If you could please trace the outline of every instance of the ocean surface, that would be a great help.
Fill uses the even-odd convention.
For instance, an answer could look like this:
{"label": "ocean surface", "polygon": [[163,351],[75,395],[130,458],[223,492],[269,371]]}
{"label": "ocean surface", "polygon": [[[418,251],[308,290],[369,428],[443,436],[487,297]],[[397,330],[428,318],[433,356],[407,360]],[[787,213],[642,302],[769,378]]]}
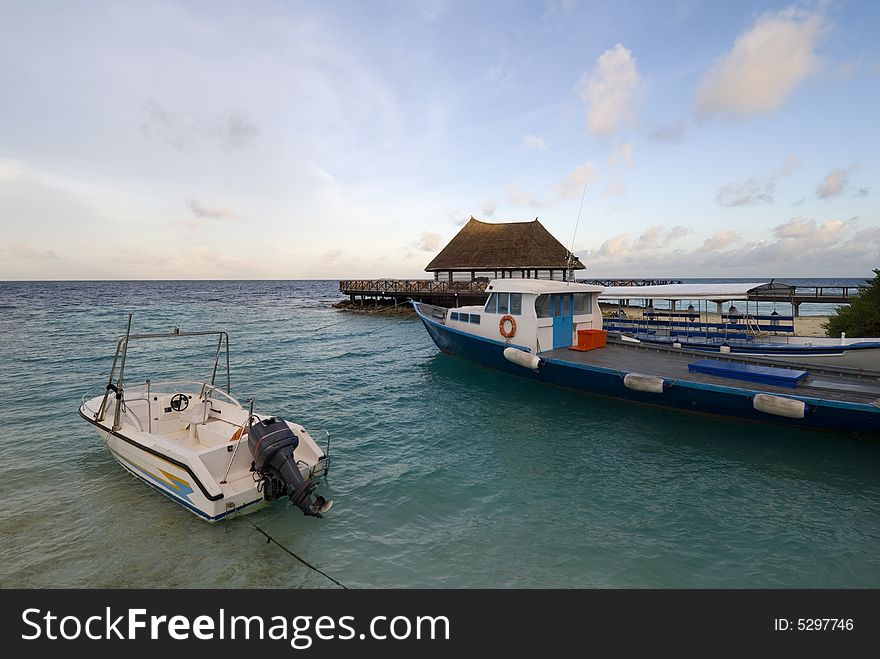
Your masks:
{"label": "ocean surface", "polygon": [[[351,587],[880,587],[880,444],[847,436],[654,409],[548,386],[488,370],[439,353],[416,318],[359,315],[334,310],[337,282],[0,282],[0,557],[0,587],[333,587],[260,536],[245,520],[252,519],[290,549]],[[128,312],[134,312],[134,331],[225,329],[232,345],[232,392],[240,399],[256,397],[255,409],[331,432],[333,467],[324,490],[336,503],[325,519],[309,519],[283,502],[244,518],[209,525],[121,470],[77,410],[83,394],[102,389]],[[128,381],[171,375],[204,377],[211,371],[212,347],[179,339],[151,356],[132,350]]]}

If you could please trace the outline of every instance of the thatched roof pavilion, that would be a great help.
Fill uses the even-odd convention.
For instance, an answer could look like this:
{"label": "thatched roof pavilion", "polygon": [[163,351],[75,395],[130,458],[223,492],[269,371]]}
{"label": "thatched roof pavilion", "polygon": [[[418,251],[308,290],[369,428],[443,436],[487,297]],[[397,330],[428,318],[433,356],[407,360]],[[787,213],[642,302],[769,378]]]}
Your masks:
{"label": "thatched roof pavilion", "polygon": [[459,232],[424,270],[434,273],[435,280],[446,281],[471,281],[476,279],[513,278],[530,278],[567,280],[569,268],[577,271],[586,267],[575,257],[570,255],[568,249],[551,235],[537,219],[530,222],[486,223],[472,217]]}

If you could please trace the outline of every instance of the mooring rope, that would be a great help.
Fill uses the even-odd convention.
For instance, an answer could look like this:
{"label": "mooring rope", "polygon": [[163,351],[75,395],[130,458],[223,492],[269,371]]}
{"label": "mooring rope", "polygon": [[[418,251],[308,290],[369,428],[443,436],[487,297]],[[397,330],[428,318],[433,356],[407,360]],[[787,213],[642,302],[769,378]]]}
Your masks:
{"label": "mooring rope", "polygon": [[322,575],[343,589],[347,589],[347,587],[337,580],[313,565],[303,559],[281,543],[276,540],[260,527],[250,520],[245,520],[260,533],[267,538],[267,543],[274,543],[292,557],[308,568]]}

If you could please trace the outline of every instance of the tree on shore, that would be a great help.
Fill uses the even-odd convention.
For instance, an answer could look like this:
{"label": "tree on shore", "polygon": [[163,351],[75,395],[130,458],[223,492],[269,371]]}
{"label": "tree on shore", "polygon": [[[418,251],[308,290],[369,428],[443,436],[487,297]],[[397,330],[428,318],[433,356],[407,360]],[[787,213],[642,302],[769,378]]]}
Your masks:
{"label": "tree on shore", "polygon": [[875,277],[869,282],[869,286],[860,293],[850,304],[840,306],[823,326],[828,337],[838,337],[844,331],[848,337],[880,337],[880,269],[874,269]]}

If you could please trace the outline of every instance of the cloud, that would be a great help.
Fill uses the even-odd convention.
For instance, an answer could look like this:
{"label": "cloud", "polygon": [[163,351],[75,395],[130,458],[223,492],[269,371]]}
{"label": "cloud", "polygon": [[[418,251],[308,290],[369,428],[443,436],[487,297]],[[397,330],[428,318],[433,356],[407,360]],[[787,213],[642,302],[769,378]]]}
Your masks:
{"label": "cloud", "polygon": [[751,114],[771,112],[782,106],[797,86],[819,69],[819,60],[813,51],[827,29],[825,18],[820,12],[810,13],[792,8],[760,15],[751,27],[737,38],[732,49],[717,60],[703,78],[698,88],[696,101],[698,115],[705,118],[717,114],[741,117]]}
{"label": "cloud", "polygon": [[774,172],[768,176],[762,177],[752,177],[743,181],[737,181],[731,182],[721,187],[716,194],[716,201],[719,205],[733,207],[751,205],[762,203],[773,204],[775,197],[776,185],[779,179],[789,177],[800,165],[800,161],[791,154],[782,165]]}
{"label": "cloud", "polygon": [[60,258],[54,250],[38,250],[24,243],[17,243],[12,245],[4,251],[13,258],[32,260],[57,260]]}
{"label": "cloud", "polygon": [[681,142],[684,138],[686,130],[686,122],[680,120],[659,126],[649,131],[648,136],[649,141],[660,143],[674,143]]}
{"label": "cloud", "polygon": [[482,211],[485,216],[492,217],[495,213],[499,205],[499,201],[493,198],[492,199],[488,199],[484,202],[482,207]]}
{"label": "cloud", "polygon": [[710,238],[705,239],[703,246],[697,250],[701,252],[710,252],[720,250],[736,242],[739,238],[739,234],[732,230],[723,229],[715,232]]}
{"label": "cloud", "polygon": [[593,70],[584,74],[577,86],[579,95],[587,107],[587,127],[589,132],[602,137],[608,137],[615,133],[621,126],[635,121],[637,97],[641,87],[641,79],[635,59],[630,51],[620,43],[600,55]]}
{"label": "cloud", "polygon": [[606,198],[618,196],[625,196],[626,192],[624,186],[618,179],[615,178],[611,180],[603,191],[602,196]]}
{"label": "cloud", "polygon": [[413,246],[422,251],[429,252],[436,252],[443,244],[443,240],[441,234],[433,232],[423,231],[420,236],[413,244]]}
{"label": "cloud", "polygon": [[678,239],[692,233],[692,229],[681,226],[675,226],[671,228],[667,228],[661,225],[657,225],[651,227],[642,233],[633,243],[631,247],[632,251],[641,251],[653,249],[666,246]]}
{"label": "cloud", "polygon": [[522,142],[523,149],[527,151],[542,150],[547,150],[545,142],[543,138],[530,134],[528,134],[523,137]]}
{"label": "cloud", "polygon": [[864,197],[870,195],[871,187],[861,187],[854,191],[851,196],[856,197]]}
{"label": "cloud", "polygon": [[854,164],[845,169],[835,169],[828,173],[816,187],[816,195],[822,199],[827,199],[839,195],[845,191],[849,184],[849,175],[857,170],[858,166]]}
{"label": "cloud", "polygon": [[[651,227],[633,242],[626,234],[617,235],[605,241],[598,249],[578,251],[578,256],[595,276],[686,276],[697,271],[703,276],[803,276],[805,272],[817,276],[837,276],[867,272],[876,267],[876,256],[880,251],[880,227],[858,228],[855,219],[818,221],[812,218],[795,217],[772,229],[767,237],[742,244],[736,230],[719,229],[700,246],[690,250],[676,249],[671,239],[664,249],[661,238],[668,229]],[[768,263],[772,265],[774,271],[767,273]],[[644,245],[656,245],[648,249]]]}
{"label": "cloud", "polygon": [[257,127],[247,116],[238,112],[229,112],[216,115],[192,114],[188,116],[181,116],[165,108],[153,100],[147,100],[142,107],[147,116],[141,127],[144,135],[151,139],[159,139],[180,150],[217,144],[227,151],[240,149],[247,145],[258,133]]}
{"label": "cloud", "polygon": [[598,170],[596,166],[593,162],[589,161],[576,167],[565,181],[561,182],[557,185],[557,198],[561,200],[575,198],[579,198],[583,193],[583,189],[598,178]]}
{"label": "cloud", "polygon": [[237,215],[228,209],[223,207],[215,207],[206,205],[199,201],[193,198],[186,199],[186,204],[192,214],[199,218],[217,220],[238,220]]}
{"label": "cloud", "polygon": [[511,186],[508,192],[508,198],[511,204],[518,206],[528,206],[538,208],[544,208],[552,206],[561,201],[575,198],[579,199],[589,185],[597,180],[599,175],[597,166],[591,160],[576,167],[566,179],[556,184],[552,193],[544,199],[536,199],[526,191],[516,186]]}
{"label": "cloud", "polygon": [[633,163],[633,144],[628,142],[626,143],[616,145],[609,156],[609,163],[613,166],[624,165],[628,167],[631,167]]}
{"label": "cloud", "polygon": [[514,72],[499,64],[490,68],[485,77],[490,82],[497,84],[502,87],[507,87],[512,84],[514,77]]}
{"label": "cloud", "polygon": [[561,18],[570,15],[576,6],[576,0],[547,0],[545,4],[546,8],[546,14],[552,17],[559,17]]}
{"label": "cloud", "polygon": [[669,246],[680,238],[692,233],[691,229],[681,226],[668,227],[661,225],[657,225],[648,228],[633,241],[628,234],[619,234],[607,240],[596,250],[586,250],[581,257],[600,262],[615,259],[635,253],[643,253]]}

